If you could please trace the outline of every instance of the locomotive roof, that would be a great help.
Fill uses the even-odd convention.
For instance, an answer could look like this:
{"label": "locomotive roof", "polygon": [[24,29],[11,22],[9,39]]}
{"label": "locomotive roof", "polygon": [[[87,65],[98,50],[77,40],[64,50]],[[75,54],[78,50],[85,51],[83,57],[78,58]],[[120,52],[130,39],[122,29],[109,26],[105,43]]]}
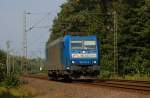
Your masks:
{"label": "locomotive roof", "polygon": [[67,40],[71,39],[76,40],[82,40],[80,39],[85,40],[96,40],[96,36],[95,35],[89,36],[73,36],[67,35],[63,37],[61,37],[55,40],[48,44],[50,45],[47,46],[52,46],[60,42],[63,42],[63,40]]}
{"label": "locomotive roof", "polygon": [[87,40],[90,39],[88,40],[95,39],[96,39],[96,36],[71,36],[71,39],[80,39]]}
{"label": "locomotive roof", "polygon": [[48,44],[48,48],[50,46],[52,46],[61,41],[63,41],[63,37],[59,37],[59,38],[55,40]]}

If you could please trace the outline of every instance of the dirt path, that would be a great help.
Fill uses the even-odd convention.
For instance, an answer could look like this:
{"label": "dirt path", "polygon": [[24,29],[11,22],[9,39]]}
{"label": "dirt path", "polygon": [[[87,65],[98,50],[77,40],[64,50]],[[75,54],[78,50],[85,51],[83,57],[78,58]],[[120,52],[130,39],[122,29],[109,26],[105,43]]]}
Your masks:
{"label": "dirt path", "polygon": [[150,98],[150,94],[144,94],[137,92],[124,91],[110,88],[98,87],[94,87],[82,85],[77,84],[73,83],[66,83],[50,81],[38,79],[32,78],[22,78],[28,83],[22,86],[24,90],[29,90],[31,94],[37,98]]}

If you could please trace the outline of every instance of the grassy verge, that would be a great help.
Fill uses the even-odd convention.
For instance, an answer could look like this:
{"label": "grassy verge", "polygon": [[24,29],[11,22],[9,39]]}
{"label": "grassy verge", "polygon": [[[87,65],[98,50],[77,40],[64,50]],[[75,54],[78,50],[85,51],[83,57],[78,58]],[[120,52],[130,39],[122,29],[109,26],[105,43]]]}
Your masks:
{"label": "grassy verge", "polygon": [[0,95],[0,98],[21,98],[19,96],[7,95]]}
{"label": "grassy verge", "polygon": [[11,74],[7,76],[4,80],[0,82],[0,98],[33,98],[38,95],[38,90],[31,87],[32,86],[27,84],[29,83],[25,80],[22,80],[20,79],[18,73],[17,75],[15,74]]}
{"label": "grassy verge", "polygon": [[145,75],[141,75],[137,74],[132,76],[131,75],[127,75],[122,79],[129,80],[135,80],[146,81],[150,81],[150,77],[149,77]]}
{"label": "grassy verge", "polygon": [[113,75],[109,73],[105,73],[98,76],[100,77],[97,78],[102,79],[113,79],[126,80],[133,80],[146,81],[150,81],[150,76],[138,74],[130,75],[122,75],[124,76]]}
{"label": "grassy verge", "polygon": [[0,87],[0,98],[33,98],[36,94],[36,93],[32,91],[34,90],[25,90],[27,89],[23,87],[25,86],[20,85],[22,86],[12,87],[11,88],[5,87]]}

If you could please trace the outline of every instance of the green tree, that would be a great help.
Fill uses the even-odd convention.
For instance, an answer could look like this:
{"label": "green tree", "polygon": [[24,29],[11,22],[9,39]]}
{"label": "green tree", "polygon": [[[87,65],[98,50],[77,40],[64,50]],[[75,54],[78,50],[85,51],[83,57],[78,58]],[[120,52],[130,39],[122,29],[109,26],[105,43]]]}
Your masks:
{"label": "green tree", "polygon": [[0,50],[0,80],[1,82],[4,78],[6,73],[6,53],[2,50]]}
{"label": "green tree", "polygon": [[66,0],[68,1],[61,6],[61,10],[57,17],[54,19],[52,29],[50,30],[51,34],[51,35],[47,43],[48,43],[59,37],[64,35],[64,32],[83,32],[85,36],[86,35],[97,35],[98,39],[99,37],[101,41],[101,63],[102,67],[108,71],[113,71],[113,41],[114,43],[113,36],[113,18],[114,18],[112,14],[114,10],[117,12],[118,38],[118,44],[119,64],[118,71],[120,75],[127,74],[149,74],[150,68],[150,56],[149,58],[150,50],[150,0],[113,0],[115,1],[109,0]]}

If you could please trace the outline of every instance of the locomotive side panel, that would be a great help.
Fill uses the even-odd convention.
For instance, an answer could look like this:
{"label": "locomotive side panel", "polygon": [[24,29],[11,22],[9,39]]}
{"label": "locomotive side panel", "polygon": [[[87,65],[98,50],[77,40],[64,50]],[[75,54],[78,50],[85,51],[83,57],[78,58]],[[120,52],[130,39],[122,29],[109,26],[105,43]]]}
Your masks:
{"label": "locomotive side panel", "polygon": [[63,66],[62,62],[61,58],[62,59],[63,44],[63,38],[60,38],[54,41],[50,44],[49,43],[48,50],[48,63],[47,61],[48,66],[48,70],[63,70],[64,66]]}

